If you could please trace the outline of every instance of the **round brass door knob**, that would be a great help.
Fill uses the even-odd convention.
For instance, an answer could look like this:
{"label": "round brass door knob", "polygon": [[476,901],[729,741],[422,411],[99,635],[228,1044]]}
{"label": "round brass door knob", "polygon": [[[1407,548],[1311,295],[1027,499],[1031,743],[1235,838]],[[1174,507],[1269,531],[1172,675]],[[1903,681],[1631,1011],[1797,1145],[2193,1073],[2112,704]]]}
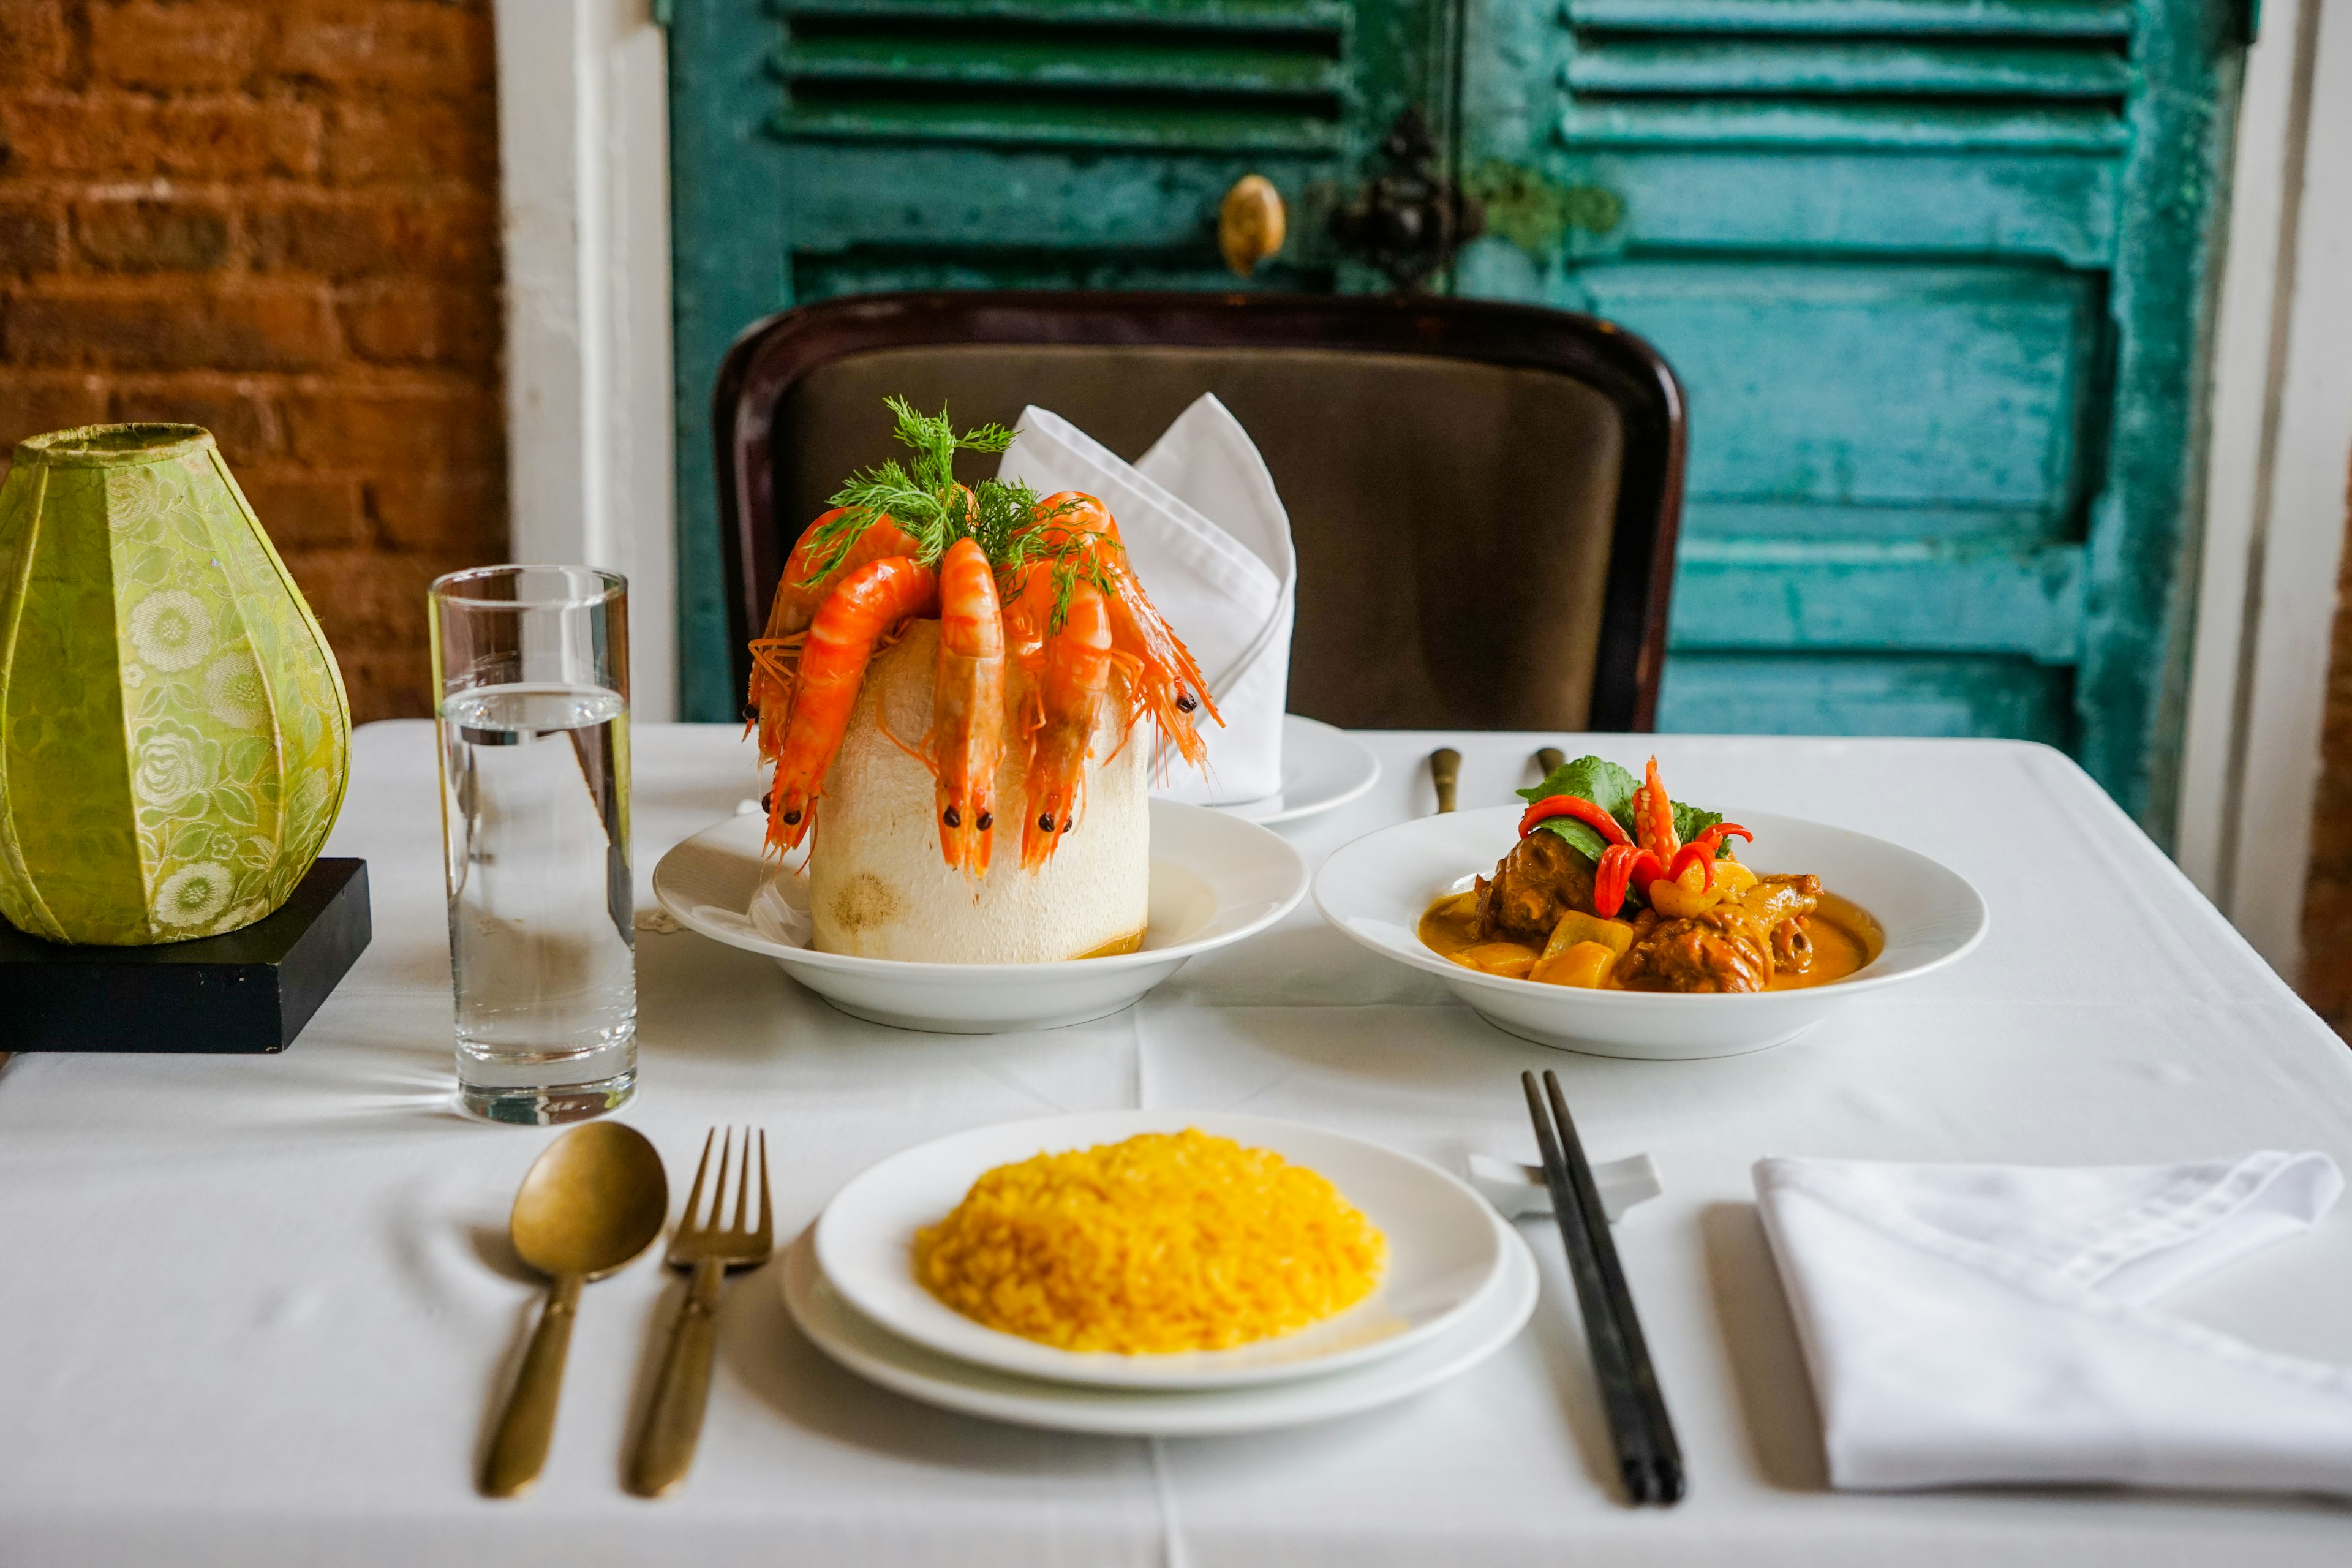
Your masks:
{"label": "round brass door knob", "polygon": [[1272,182],[1258,174],[1245,174],[1228,190],[1221,205],[1218,226],[1220,247],[1227,265],[1238,276],[1248,277],[1261,263],[1280,250],[1286,233],[1286,211],[1280,194]]}

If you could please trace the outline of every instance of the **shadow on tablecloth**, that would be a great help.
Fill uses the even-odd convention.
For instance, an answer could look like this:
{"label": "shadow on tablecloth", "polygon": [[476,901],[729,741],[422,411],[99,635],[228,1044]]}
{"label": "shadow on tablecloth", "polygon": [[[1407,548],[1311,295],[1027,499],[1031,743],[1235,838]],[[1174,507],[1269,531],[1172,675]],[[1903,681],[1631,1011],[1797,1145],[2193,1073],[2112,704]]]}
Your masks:
{"label": "shadow on tablecloth", "polygon": [[1755,1468],[1765,1483],[1782,1489],[1817,1492],[1828,1489],[1822,1435],[1800,1344],[1756,1205],[1746,1203],[1713,1203],[1702,1206],[1698,1219],[1703,1255],[1717,1326]]}

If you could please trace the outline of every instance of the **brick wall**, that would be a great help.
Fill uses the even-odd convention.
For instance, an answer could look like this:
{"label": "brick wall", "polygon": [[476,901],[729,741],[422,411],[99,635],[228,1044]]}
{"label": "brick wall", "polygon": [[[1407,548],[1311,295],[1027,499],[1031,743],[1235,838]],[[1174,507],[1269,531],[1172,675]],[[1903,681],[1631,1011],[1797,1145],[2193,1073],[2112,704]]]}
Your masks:
{"label": "brick wall", "polygon": [[502,558],[506,536],[495,93],[489,0],[0,0],[0,465],[16,440],[47,429],[132,418],[194,422],[210,428],[334,643],[359,719],[427,712],[424,585],[439,572]]}
{"label": "brick wall", "polygon": [[2314,856],[2306,894],[2304,935],[2305,959],[2301,990],[2313,1007],[2352,1041],[2352,533],[2348,533],[2339,585],[2323,744],[2324,771],[2315,805],[2313,836]]}

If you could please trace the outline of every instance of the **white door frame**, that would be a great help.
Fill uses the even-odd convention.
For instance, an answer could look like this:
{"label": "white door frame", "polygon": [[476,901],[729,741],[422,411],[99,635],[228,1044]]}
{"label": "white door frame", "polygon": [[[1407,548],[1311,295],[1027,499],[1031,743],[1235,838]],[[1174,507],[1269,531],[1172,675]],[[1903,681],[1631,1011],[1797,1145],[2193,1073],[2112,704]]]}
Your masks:
{"label": "white door frame", "polygon": [[505,268],[511,557],[517,561],[580,562],[621,571],[630,579],[632,710],[642,720],[670,720],[678,711],[666,37],[652,20],[649,0],[498,0],[495,6]]}
{"label": "white door frame", "polygon": [[[2181,865],[2276,966],[2295,966],[2352,434],[2352,0],[2264,0],[2262,38],[2249,54],[2214,352],[2206,515],[2177,840]],[[645,0],[496,0],[508,318],[510,487],[514,557],[611,564],[632,577],[634,698],[640,717],[673,717],[677,689],[666,41]]]}
{"label": "white door frame", "polygon": [[2339,563],[2347,530],[2347,479],[2352,479],[2352,0],[2263,0],[2261,37],[2249,55],[2231,195],[2231,226],[2214,349],[2207,509],[2177,844],[2180,864],[2276,969],[2296,975]]}

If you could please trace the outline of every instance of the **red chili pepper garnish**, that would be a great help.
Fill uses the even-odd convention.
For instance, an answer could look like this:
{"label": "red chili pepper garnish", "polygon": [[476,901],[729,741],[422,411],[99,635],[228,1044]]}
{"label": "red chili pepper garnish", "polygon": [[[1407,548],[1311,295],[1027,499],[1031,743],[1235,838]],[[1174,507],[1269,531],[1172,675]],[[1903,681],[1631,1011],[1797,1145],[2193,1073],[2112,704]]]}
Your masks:
{"label": "red chili pepper garnish", "polygon": [[1545,820],[1563,816],[1571,816],[1595,828],[1611,845],[1624,845],[1630,842],[1627,834],[1610,813],[1591,801],[1569,795],[1555,795],[1536,802],[1524,813],[1519,825],[1520,837],[1525,837]]}
{"label": "red chili pepper garnish", "polygon": [[1643,887],[1664,877],[1666,871],[1654,854],[1647,849],[1620,843],[1605,849],[1596,871],[1593,897],[1595,911],[1604,918],[1614,918],[1622,908],[1629,889],[1637,879]]}
{"label": "red chili pepper garnish", "polygon": [[1613,918],[1622,907],[1631,879],[1632,862],[1639,852],[1628,845],[1615,844],[1605,849],[1597,868],[1592,898],[1596,912],[1604,918]]}
{"label": "red chili pepper garnish", "polygon": [[1666,874],[1666,879],[1679,882],[1684,872],[1693,865],[1701,866],[1704,875],[1703,889],[1711,889],[1714,883],[1715,846],[1704,837],[1685,846],[1675,854]]}

